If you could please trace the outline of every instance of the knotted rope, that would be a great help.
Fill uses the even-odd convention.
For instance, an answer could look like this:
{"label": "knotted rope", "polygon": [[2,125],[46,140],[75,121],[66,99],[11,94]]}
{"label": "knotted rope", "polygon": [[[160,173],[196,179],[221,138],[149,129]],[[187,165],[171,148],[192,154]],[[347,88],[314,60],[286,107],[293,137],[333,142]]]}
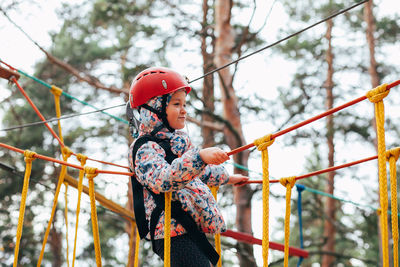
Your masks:
{"label": "knotted rope", "polygon": [[65,206],[64,213],[66,229],[66,237],[65,235],[66,241],[66,258],[67,266],[69,267],[69,238],[68,240],[69,235],[68,218],[68,182],[66,181],[64,181],[65,192],[64,195]]}
{"label": "knotted rope", "polygon": [[[72,263],[72,267],[74,267],[74,265],[76,257],[77,234],[78,230],[80,207],[81,198],[83,187],[83,179],[85,171],[84,169],[83,169],[79,171],[78,191],[78,197],[76,213],[75,235],[74,240],[73,259]],[[80,161],[82,167],[85,165],[88,157],[80,153],[76,155],[77,160]]]}
{"label": "knotted rope", "polygon": [[269,172],[268,167],[269,163],[268,152],[268,148],[274,141],[274,139],[270,139],[272,135],[267,135],[254,141],[254,144],[257,148],[262,154],[262,158],[263,180],[262,188],[263,210],[263,234],[262,245],[263,265],[264,267],[268,266],[268,260],[269,238]]}
{"label": "knotted rope", "polygon": [[[50,90],[53,94],[54,96],[56,113],[56,117],[59,118],[61,117],[60,98],[60,97],[62,94],[63,90],[54,85],[52,85]],[[58,131],[59,137],[62,142],[64,142],[62,134],[61,123],[60,119],[59,121],[58,119]]]}
{"label": "knotted rope", "polygon": [[166,192],[165,195],[165,211],[164,215],[165,219],[164,230],[164,266],[166,267],[170,267],[170,252],[171,238],[170,233],[171,229],[171,206],[172,192]]}
{"label": "knotted rope", "polygon": [[91,208],[91,214],[92,226],[94,242],[95,252],[96,261],[97,267],[101,267],[101,253],[100,242],[98,224],[96,206],[94,183],[93,179],[98,175],[97,170],[97,168],[86,166],[84,169],[87,180],[88,178],[89,188],[89,192]]}
{"label": "knotted rope", "polygon": [[[220,233],[217,233],[215,236],[215,242],[216,250],[220,257],[217,264],[218,267],[222,267],[222,260],[221,241],[221,237]],[[215,200],[217,201],[217,195],[219,188],[218,186],[212,186],[214,187],[210,187],[210,188]]]}
{"label": "knotted rope", "polygon": [[26,207],[26,202],[27,194],[29,186],[29,181],[31,173],[32,167],[32,162],[35,158],[36,153],[25,149],[24,154],[24,159],[26,163],[26,167],[25,172],[22,192],[21,196],[21,200],[19,213],[17,230],[16,237],[16,243],[14,253],[14,261],[13,266],[16,267],[18,262],[19,249],[23,226],[25,209]]}
{"label": "knotted rope", "polygon": [[290,223],[291,205],[291,201],[290,203],[291,197],[291,193],[292,189],[294,186],[296,181],[296,177],[294,176],[292,177],[282,178],[281,177],[280,182],[286,189],[286,205],[285,222],[284,231],[285,235],[284,250],[284,267],[288,267],[289,248],[290,228]]}
{"label": "knotted rope", "polygon": [[386,158],[389,162],[390,170],[391,197],[391,219],[392,227],[393,249],[393,266],[399,266],[398,259],[398,244],[399,240],[398,223],[398,214],[397,191],[397,178],[396,162],[400,155],[400,147],[398,147],[393,149],[386,151]]}
{"label": "knotted rope", "polygon": [[382,236],[381,236],[383,256],[383,267],[389,267],[388,239],[388,234],[387,215],[388,207],[387,184],[386,157],[385,133],[384,124],[384,106],[383,99],[388,95],[387,84],[383,84],[367,92],[366,97],[374,104],[375,108],[375,115],[377,132],[378,148],[378,161],[379,183],[380,198],[381,214],[381,230]]}
{"label": "knotted rope", "polygon": [[[64,179],[67,171],[67,167],[66,165],[62,165],[55,194],[53,202],[53,205],[51,214],[46,230],[44,238],[42,245],[41,252],[37,263],[37,267],[39,267],[41,264],[43,257],[45,248],[52,223],[56,209],[58,200],[59,193],[61,188],[61,186],[64,182]],[[65,161],[69,160],[68,159],[72,154],[72,152],[68,147],[64,146],[61,150],[63,159]]]}

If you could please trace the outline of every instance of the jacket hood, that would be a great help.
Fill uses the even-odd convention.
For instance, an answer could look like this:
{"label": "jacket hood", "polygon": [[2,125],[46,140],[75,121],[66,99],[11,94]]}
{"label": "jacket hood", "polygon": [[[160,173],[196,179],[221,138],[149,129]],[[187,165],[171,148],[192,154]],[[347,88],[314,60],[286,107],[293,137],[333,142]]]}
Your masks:
{"label": "jacket hood", "polygon": [[[165,139],[164,135],[169,132],[159,117],[153,112],[145,108],[141,108],[140,111],[140,115],[139,119],[140,123],[139,132],[139,136],[149,134],[155,129],[159,127],[163,126],[160,131],[155,135],[158,137],[164,137]],[[149,100],[146,104],[155,109],[160,111],[161,113],[162,103],[162,96],[158,96]],[[172,95],[168,93],[167,97],[167,101],[166,105],[168,105]]]}

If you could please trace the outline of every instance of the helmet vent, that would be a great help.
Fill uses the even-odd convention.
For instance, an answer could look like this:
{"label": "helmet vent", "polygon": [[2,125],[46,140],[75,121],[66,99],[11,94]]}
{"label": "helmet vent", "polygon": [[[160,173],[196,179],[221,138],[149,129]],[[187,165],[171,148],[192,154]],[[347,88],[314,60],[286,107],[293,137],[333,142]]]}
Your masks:
{"label": "helmet vent", "polygon": [[162,84],[165,90],[166,89],[167,91],[168,87],[167,89],[167,84],[165,80],[162,80]]}

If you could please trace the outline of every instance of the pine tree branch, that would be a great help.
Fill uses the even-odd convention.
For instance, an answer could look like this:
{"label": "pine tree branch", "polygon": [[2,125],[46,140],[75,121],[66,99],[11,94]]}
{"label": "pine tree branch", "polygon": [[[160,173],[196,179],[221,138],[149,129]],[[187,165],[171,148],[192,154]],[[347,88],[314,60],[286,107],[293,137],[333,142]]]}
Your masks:
{"label": "pine tree branch", "polygon": [[116,93],[121,94],[121,93],[128,94],[128,92],[124,90],[119,89],[114,86],[109,87],[100,82],[97,78],[89,74],[80,71],[75,68],[71,65],[57,58],[44,49],[40,47],[39,47],[45,54],[49,61],[60,67],[68,72],[74,76],[78,78],[79,81],[83,81],[96,88],[108,91],[112,93]]}
{"label": "pine tree branch", "polygon": [[1,7],[0,10],[8,20],[28,38],[32,42],[44,53],[49,61],[54,64],[58,66],[68,72],[72,75],[78,78],[79,81],[82,81],[96,88],[108,91],[112,93],[124,94],[128,94],[128,92],[124,90],[118,88],[114,86],[107,86],[102,83],[95,77],[87,73],[80,71],[69,64],[54,56],[45,49],[40,45],[27,33],[9,17],[7,13]]}

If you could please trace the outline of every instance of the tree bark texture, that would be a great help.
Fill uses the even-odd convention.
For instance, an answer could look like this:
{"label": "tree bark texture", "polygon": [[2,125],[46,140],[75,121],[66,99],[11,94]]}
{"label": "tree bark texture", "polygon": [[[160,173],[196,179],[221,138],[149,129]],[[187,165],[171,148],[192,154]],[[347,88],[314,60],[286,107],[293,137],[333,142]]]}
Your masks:
{"label": "tree bark texture", "polygon": [[[327,20],[327,28],[325,37],[328,43],[328,48],[326,52],[326,60],[328,67],[326,80],[324,86],[326,90],[326,110],[333,108],[334,97],[333,94],[333,86],[334,88],[333,77],[334,72],[333,63],[332,38],[333,20]],[[326,218],[324,222],[324,232],[323,236],[325,242],[323,247],[323,251],[335,253],[335,239],[336,229],[334,224],[336,211],[336,200],[330,198],[326,198],[326,203],[325,208]],[[328,150],[328,167],[334,167],[334,124],[333,115],[327,116],[326,125],[327,134],[326,134]],[[327,177],[327,182],[325,192],[332,195],[334,194],[334,182],[335,172],[328,172]],[[336,258],[330,254],[323,254],[322,259],[322,267],[327,267],[332,266]]]}
{"label": "tree bark texture", "polygon": [[[224,68],[218,72],[219,76],[222,104],[223,102],[223,117],[231,124],[224,128],[225,140],[231,149],[236,148],[245,144],[240,117],[237,98],[232,84],[233,78],[229,68]],[[215,58],[214,60],[216,67],[220,67],[232,61],[232,49],[234,45],[234,36],[232,27],[230,23],[232,5],[234,1],[228,0],[217,0],[215,9],[216,27],[215,29],[216,33]],[[250,187],[247,185],[240,187],[234,187],[234,201],[236,205],[236,224],[238,231],[252,234],[251,209],[251,204],[252,192]],[[255,259],[253,253],[253,247],[248,244],[240,243],[238,246],[238,255],[240,266],[247,267],[256,266]],[[233,158],[236,163],[247,166],[249,152],[245,151],[234,155]],[[241,173],[248,176],[247,171],[240,170],[235,168],[235,173]]]}
{"label": "tree bark texture", "polygon": [[[214,48],[215,44],[213,36],[209,33],[212,29],[209,25],[208,19],[207,18],[212,10],[209,6],[207,0],[203,0],[202,6],[203,12],[202,24],[201,39],[201,52],[203,60],[203,73],[207,73],[213,69],[214,69],[213,56],[214,58]],[[215,102],[214,91],[214,75],[209,75],[203,78],[203,87],[202,100],[204,104],[204,109],[208,110],[211,113],[213,113],[215,109],[214,100]],[[203,147],[207,147],[214,146],[215,142],[214,135],[215,133],[213,129],[208,127],[201,127],[201,129],[203,140]],[[212,122],[213,118],[205,111],[202,115],[202,123]],[[212,52],[208,52],[209,49]]]}
{"label": "tree bark texture", "polygon": [[[370,59],[368,71],[370,76],[372,89],[380,85],[380,78],[377,71],[377,64],[375,56],[375,42],[374,33],[376,27],[373,12],[373,0],[369,0],[371,1],[366,2],[364,6],[364,19],[366,23],[366,38],[369,51]],[[371,123],[375,130],[375,136],[373,139],[373,143],[376,151],[378,151],[377,142],[377,135],[376,122],[375,118],[372,118]],[[380,257],[379,266],[381,266],[383,262],[383,247],[382,240],[383,239],[379,238],[379,253]],[[378,233],[380,237],[382,235],[381,230],[381,218],[379,215],[378,220]],[[380,204],[380,197],[378,192],[378,200]],[[388,243],[383,245],[388,246]],[[379,177],[379,174],[376,176]]]}
{"label": "tree bark texture", "polygon": [[62,260],[62,233],[57,231],[57,228],[55,227],[57,216],[54,216],[51,229],[50,228],[48,243],[49,243],[51,252],[53,257],[52,266],[55,267],[59,267],[61,266],[63,261]]}
{"label": "tree bark texture", "polygon": [[[135,264],[136,233],[137,234],[136,228],[136,224],[131,221],[126,221],[125,228],[126,232],[130,238],[130,242],[133,242],[131,252],[128,256],[127,263],[127,267],[135,267],[134,262]],[[129,179],[128,182],[128,191],[127,189],[128,200],[125,206],[125,208],[132,212],[134,215],[133,199],[133,195],[131,179]],[[121,57],[121,73],[123,73],[123,70],[126,65],[127,59],[127,50],[125,54],[124,52]],[[124,80],[123,85],[123,90],[129,92],[131,81]],[[130,145],[134,142],[134,138],[130,135],[130,128],[127,135],[128,145],[128,150],[130,149]],[[126,94],[124,98],[125,103],[130,99]],[[135,228],[133,236],[131,236],[132,228]]]}

